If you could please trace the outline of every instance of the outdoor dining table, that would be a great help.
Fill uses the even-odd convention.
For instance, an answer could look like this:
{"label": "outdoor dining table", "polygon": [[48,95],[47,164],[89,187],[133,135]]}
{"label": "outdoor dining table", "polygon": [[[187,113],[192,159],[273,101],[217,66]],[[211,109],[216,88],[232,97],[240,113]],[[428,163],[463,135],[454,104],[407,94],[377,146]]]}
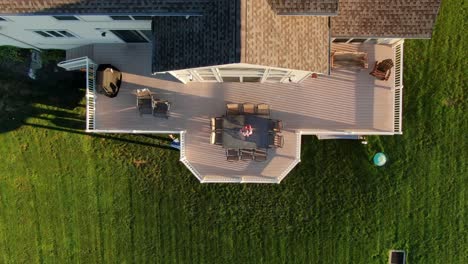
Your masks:
{"label": "outdoor dining table", "polygon": [[[259,116],[251,115],[235,115],[231,116],[227,116],[223,118],[223,148],[245,149],[268,148],[268,140],[269,126],[270,120]],[[247,137],[241,134],[240,129],[246,125],[251,125],[253,129],[253,134]]]}

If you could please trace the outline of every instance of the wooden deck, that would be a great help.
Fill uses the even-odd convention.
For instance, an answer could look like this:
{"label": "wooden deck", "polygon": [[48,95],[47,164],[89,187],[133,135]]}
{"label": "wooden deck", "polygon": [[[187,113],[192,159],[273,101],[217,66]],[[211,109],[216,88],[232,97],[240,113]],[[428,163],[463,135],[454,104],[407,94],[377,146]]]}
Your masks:
{"label": "wooden deck", "polygon": [[[316,79],[309,79],[300,84],[224,83],[192,83],[184,85],[168,75],[151,76],[151,47],[147,44],[98,44],[81,51],[76,49],[68,52],[69,57],[86,54],[98,64],[113,64],[123,72],[123,82],[119,95],[115,98],[109,98],[98,94],[96,101],[96,129],[106,131],[143,131],[165,133],[172,133],[185,130],[185,152],[186,158],[204,182],[219,181],[236,182],[278,182],[300,159],[300,138],[297,133],[312,134],[319,132],[355,132],[366,134],[385,132],[393,132],[394,105],[393,76],[386,82],[378,81],[367,73],[371,70],[334,70],[330,76],[320,76]],[[269,151],[267,162],[227,162],[222,147],[209,144],[210,127],[208,118],[223,115],[226,102],[268,103],[272,110],[272,118],[283,120],[285,141],[284,148]],[[172,104],[170,116],[168,120],[137,114],[135,92],[139,88],[149,88],[161,98],[169,100]],[[332,48],[343,50],[362,50],[368,53],[370,69],[375,61],[393,57],[392,47],[376,45],[339,44]]]}

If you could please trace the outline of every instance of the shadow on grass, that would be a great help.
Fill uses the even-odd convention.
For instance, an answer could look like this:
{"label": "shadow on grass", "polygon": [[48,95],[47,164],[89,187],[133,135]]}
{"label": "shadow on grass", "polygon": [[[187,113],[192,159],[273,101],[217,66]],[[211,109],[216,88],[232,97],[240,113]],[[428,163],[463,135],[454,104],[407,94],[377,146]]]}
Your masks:
{"label": "shadow on grass", "polygon": [[[85,73],[77,71],[73,72],[66,71],[56,66],[57,61],[48,61],[41,69],[37,71],[35,80],[30,79],[24,71],[14,70],[19,67],[27,69],[29,67],[27,58],[20,62],[5,64],[0,64],[0,133],[11,131],[19,128],[29,117],[48,118],[59,127],[76,128],[82,126],[82,117],[79,112],[73,113],[72,110],[83,107],[82,100],[85,94]],[[23,56],[28,56],[30,52],[22,52]],[[53,108],[58,108],[58,110],[53,110]]]}
{"label": "shadow on grass", "polygon": [[[83,131],[79,131],[70,129],[51,126],[36,124],[25,122],[24,125],[33,127],[37,128],[48,129],[63,132],[77,134],[87,136],[94,138],[108,139],[111,140],[118,141],[126,143],[135,144],[171,150],[178,151],[168,145],[164,145],[135,140],[123,138],[106,134],[101,134],[87,133]],[[148,137],[153,139],[157,139],[162,141],[166,141],[170,142],[170,139],[159,136],[155,137],[151,135],[137,135],[139,136]]]}

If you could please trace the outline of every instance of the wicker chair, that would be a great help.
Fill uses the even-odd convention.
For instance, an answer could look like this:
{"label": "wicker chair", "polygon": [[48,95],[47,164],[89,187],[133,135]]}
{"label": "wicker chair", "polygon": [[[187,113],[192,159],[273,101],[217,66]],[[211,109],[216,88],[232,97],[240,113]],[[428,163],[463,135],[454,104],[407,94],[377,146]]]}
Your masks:
{"label": "wicker chair", "polygon": [[275,134],[270,134],[268,143],[270,147],[277,148],[282,148],[284,144],[284,140],[283,136]]}
{"label": "wicker chair", "polygon": [[254,157],[254,151],[251,149],[241,149],[240,152],[240,159],[244,161],[252,160]]}
{"label": "wicker chair", "polygon": [[277,147],[282,148],[284,145],[284,137],[281,135],[275,135],[274,138],[274,146]]}
{"label": "wicker chair", "polygon": [[211,134],[210,141],[211,144],[220,145],[222,145],[222,136],[223,134],[217,131],[213,131]]}
{"label": "wicker chair", "polygon": [[230,162],[234,161],[238,161],[239,159],[239,150],[235,149],[226,149],[226,155],[227,161],[231,161]]}
{"label": "wicker chair", "polygon": [[267,160],[267,149],[255,149],[254,152],[254,160],[258,162],[263,162]]}
{"label": "wicker chair", "polygon": [[230,104],[226,104],[226,115],[239,115],[240,113],[240,105],[238,104],[232,103],[228,103]]}
{"label": "wicker chair", "polygon": [[277,132],[275,133],[280,133],[282,131],[283,125],[283,124],[281,120],[276,120],[270,119],[270,125],[269,130],[272,131]]}
{"label": "wicker chair", "polygon": [[270,108],[268,104],[258,104],[256,108],[256,114],[259,115],[264,115],[269,116],[270,114]]}
{"label": "wicker chair", "polygon": [[170,103],[167,101],[162,101],[158,99],[154,98],[152,98],[152,112],[153,116],[158,117],[167,118],[165,119],[169,118],[169,111],[171,107]]}
{"label": "wicker chair", "polygon": [[221,117],[213,117],[215,118],[211,118],[211,130],[214,131],[218,131],[223,129],[223,118]]}
{"label": "wicker chair", "polygon": [[245,103],[244,102],[243,107],[242,113],[245,114],[255,114],[255,105],[251,103]]}
{"label": "wicker chair", "polygon": [[145,88],[143,89],[137,89],[136,93],[137,101],[137,108],[140,114],[140,115],[145,114],[152,114],[153,110],[152,109],[152,95],[149,89]]}
{"label": "wicker chair", "polygon": [[392,60],[391,59],[387,59],[382,61],[379,63],[377,60],[376,62],[373,69],[369,74],[372,75],[378,79],[386,81],[388,80],[391,74],[391,69],[393,68],[394,64]]}

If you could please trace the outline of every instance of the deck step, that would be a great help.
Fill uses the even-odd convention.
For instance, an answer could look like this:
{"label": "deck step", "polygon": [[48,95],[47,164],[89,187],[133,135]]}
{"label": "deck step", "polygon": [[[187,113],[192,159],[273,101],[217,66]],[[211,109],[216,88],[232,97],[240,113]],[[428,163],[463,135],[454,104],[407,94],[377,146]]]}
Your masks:
{"label": "deck step", "polygon": [[319,140],[334,139],[340,139],[357,140],[362,139],[362,136],[358,135],[317,135],[317,137]]}

